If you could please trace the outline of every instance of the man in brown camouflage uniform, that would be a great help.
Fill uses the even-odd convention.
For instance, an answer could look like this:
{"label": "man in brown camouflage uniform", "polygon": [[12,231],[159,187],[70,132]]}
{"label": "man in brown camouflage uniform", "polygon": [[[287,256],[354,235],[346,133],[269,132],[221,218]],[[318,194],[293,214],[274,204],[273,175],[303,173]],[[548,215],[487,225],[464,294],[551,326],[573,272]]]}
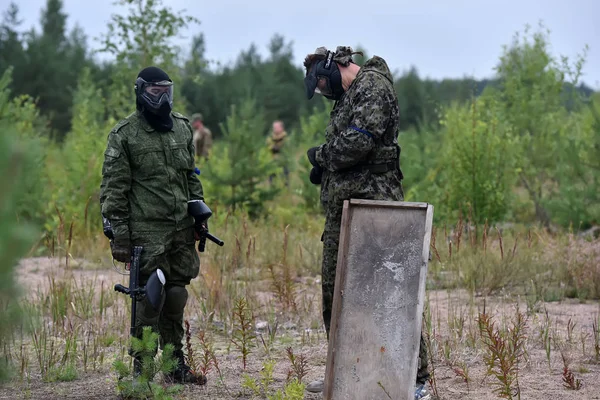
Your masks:
{"label": "man in brown camouflage uniform", "polygon": [[201,113],[197,113],[192,115],[192,125],[194,129],[194,143],[196,151],[196,157],[200,157],[206,160],[209,158],[209,154],[212,146],[212,134],[210,130],[203,124],[203,117]]}
{"label": "man in brown camouflage uniform", "polygon": [[[137,301],[136,326],[136,337],[141,338],[143,326],[150,326],[160,333],[160,345],[172,344],[179,365],[168,377],[177,382],[205,384],[206,380],[204,376],[195,373],[185,364],[182,342],[184,333],[183,316],[188,297],[186,286],[199,274],[200,261],[194,245],[199,236],[195,231],[196,220],[188,213],[188,201],[204,200],[202,184],[195,174],[192,129],[186,116],[171,111],[173,97],[172,82],[164,71],[155,67],[147,67],[139,73],[135,86],[137,110],[116,124],[109,134],[103,163],[100,196],[102,216],[110,221],[114,237],[111,250],[114,259],[121,262],[131,262],[132,246],[142,246],[139,281],[139,285],[145,285],[151,274],[159,267],[166,277],[164,306],[158,314],[143,300]],[[140,357],[132,353],[135,358],[134,366],[137,374],[141,371]]]}
{"label": "man in brown camouflage uniform", "polygon": [[[287,167],[287,160],[284,158],[288,155],[283,153],[288,134],[287,133],[283,121],[277,120],[272,123],[271,133],[267,139],[267,144],[275,162],[282,167],[287,185],[288,183],[289,171]],[[271,175],[269,179],[271,183],[275,175]]]}
{"label": "man in brown camouflage uniform", "polygon": [[[309,176],[312,183],[321,185],[321,200],[326,216],[323,238],[322,286],[324,323],[329,337],[343,202],[352,198],[397,201],[403,201],[402,174],[399,164],[400,148],[397,141],[399,120],[398,100],[393,85],[393,77],[384,59],[374,56],[361,67],[352,62],[352,48],[339,46],[334,53],[322,47],[306,57],[304,64],[307,70],[305,82],[308,99],[318,93],[335,102],[325,134],[325,143],[308,150],[307,155],[313,167]],[[427,399],[429,395],[424,387],[428,378],[426,346],[421,336],[420,361],[417,379],[416,399]],[[317,393],[323,389],[323,381],[314,381],[306,389]]]}

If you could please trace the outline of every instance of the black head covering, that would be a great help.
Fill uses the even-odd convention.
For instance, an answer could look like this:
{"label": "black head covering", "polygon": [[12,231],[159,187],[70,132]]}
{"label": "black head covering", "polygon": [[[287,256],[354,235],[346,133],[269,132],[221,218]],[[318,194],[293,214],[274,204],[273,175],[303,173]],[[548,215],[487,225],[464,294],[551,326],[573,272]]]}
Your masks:
{"label": "black head covering", "polygon": [[[173,122],[171,118],[171,105],[167,103],[162,104],[158,111],[145,105],[145,101],[141,96],[141,89],[138,85],[139,79],[136,83],[136,107],[143,115],[152,128],[160,132],[165,132],[171,130],[173,126]],[[171,80],[166,72],[159,68],[154,66],[150,66],[140,71],[138,77],[149,83],[154,83]]]}

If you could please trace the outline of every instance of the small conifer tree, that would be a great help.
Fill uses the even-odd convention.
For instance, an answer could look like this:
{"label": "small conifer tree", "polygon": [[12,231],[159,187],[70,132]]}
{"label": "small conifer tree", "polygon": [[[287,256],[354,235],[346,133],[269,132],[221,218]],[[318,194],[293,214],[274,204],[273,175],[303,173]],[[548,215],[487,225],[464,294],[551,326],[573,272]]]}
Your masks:
{"label": "small conifer tree", "polygon": [[175,370],[177,366],[177,360],[173,355],[174,347],[170,344],[166,344],[160,355],[157,355],[158,338],[158,334],[152,331],[152,327],[144,327],[141,340],[132,336],[131,341],[131,345],[132,353],[140,357],[141,361],[141,373],[136,376],[132,371],[129,365],[120,360],[116,360],[113,365],[117,374],[117,389],[121,397],[125,399],[145,399],[149,398],[166,400],[172,399],[171,395],[178,393],[182,390],[182,385],[176,385],[165,387],[154,382],[155,376],[159,373],[167,374]]}
{"label": "small conifer tree", "polygon": [[255,101],[247,99],[239,106],[232,106],[230,114],[227,118],[226,123],[220,126],[224,137],[214,149],[211,158],[202,174],[205,184],[210,187],[206,191],[214,196],[216,201],[229,207],[246,209],[251,217],[258,217],[266,208],[266,202],[273,199],[280,191],[279,185],[269,185],[269,177],[277,172],[277,165],[272,159],[265,141],[267,126],[263,115],[256,105]]}

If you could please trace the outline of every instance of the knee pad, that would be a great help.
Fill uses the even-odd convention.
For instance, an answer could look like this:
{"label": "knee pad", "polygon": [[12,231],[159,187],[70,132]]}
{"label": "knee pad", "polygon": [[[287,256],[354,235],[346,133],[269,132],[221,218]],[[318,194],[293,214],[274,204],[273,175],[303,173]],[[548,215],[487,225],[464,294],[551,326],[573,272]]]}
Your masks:
{"label": "knee pad", "polygon": [[164,306],[162,311],[163,315],[169,319],[175,320],[179,319],[183,317],[184,309],[187,303],[188,295],[187,289],[182,286],[167,286],[166,289],[166,298]]}

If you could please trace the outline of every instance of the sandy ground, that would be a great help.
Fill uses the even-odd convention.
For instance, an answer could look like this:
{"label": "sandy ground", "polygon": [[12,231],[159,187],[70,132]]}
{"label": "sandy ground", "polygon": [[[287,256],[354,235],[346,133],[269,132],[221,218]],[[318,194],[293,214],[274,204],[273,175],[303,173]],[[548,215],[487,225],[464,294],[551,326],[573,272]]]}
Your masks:
{"label": "sandy ground", "polygon": [[[520,362],[519,383],[522,399],[600,399],[600,361],[594,357],[592,323],[599,320],[600,303],[592,301],[583,303],[572,300],[542,304],[538,312],[528,315],[527,324],[526,357]],[[474,332],[476,314],[484,308],[501,324],[508,323],[515,314],[515,306],[518,302],[521,311],[526,312],[526,302],[508,295],[491,298],[471,298],[463,291],[427,291],[435,331],[434,342],[436,349],[434,363],[437,390],[440,399],[492,399],[499,398],[493,392],[496,377],[485,376],[484,351],[480,345],[475,348],[468,345],[468,331]],[[0,387],[0,399],[118,399],[115,383],[116,378],[108,358],[100,371],[84,373],[81,369],[76,381],[44,383],[34,370],[29,373],[29,383],[16,380]],[[227,352],[227,337],[216,334],[215,346],[224,382],[220,381],[218,374],[212,370],[208,376],[209,382],[205,387],[189,386],[176,399],[249,399],[262,397],[252,397],[241,388],[242,376],[245,372],[258,380],[263,361],[268,357],[264,349],[256,348],[250,356],[247,370],[243,372],[239,352],[234,348]],[[321,378],[325,372],[327,344],[323,331],[311,331],[311,340],[306,341],[306,330],[310,327],[288,322],[287,329],[280,328],[277,339],[270,354],[277,362],[272,389],[283,388],[290,364],[285,355],[285,347],[291,346],[296,354],[303,353],[307,358],[310,367],[305,381]],[[42,289],[48,285],[48,275],[64,274],[55,259],[37,258],[22,261],[20,280],[26,288]],[[76,264],[70,273],[77,278],[107,285],[114,283],[116,273],[110,269],[91,268]],[[563,387],[562,376],[563,365],[559,345],[571,360],[570,368],[583,385],[579,391],[569,390]],[[540,332],[549,319],[553,341],[549,365]],[[455,321],[462,315],[464,319],[463,335],[451,329],[448,320]],[[314,293],[316,301],[320,301],[319,286],[307,281],[303,291]],[[468,369],[468,385],[454,370],[458,367]],[[567,342],[567,327],[569,320],[574,324],[571,343]],[[305,399],[322,399],[320,395],[306,393]],[[374,393],[374,399],[387,398]],[[281,324],[286,322],[283,314]]]}

